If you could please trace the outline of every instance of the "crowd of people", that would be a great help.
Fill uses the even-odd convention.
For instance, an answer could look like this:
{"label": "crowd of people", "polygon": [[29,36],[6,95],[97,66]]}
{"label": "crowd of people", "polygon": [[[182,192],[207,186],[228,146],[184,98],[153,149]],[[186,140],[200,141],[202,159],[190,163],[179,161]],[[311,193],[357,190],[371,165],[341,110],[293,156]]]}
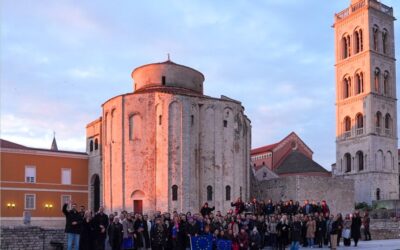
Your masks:
{"label": "crowd of people", "polygon": [[[325,201],[320,202],[310,202],[306,200],[302,206],[299,202],[290,201],[274,203],[270,201],[266,202],[259,202],[255,199],[245,204],[239,197],[236,202],[232,202],[232,209],[224,214],[205,203],[198,213],[165,213],[157,212],[150,218],[146,215],[124,211],[117,213],[105,214],[102,206],[95,214],[81,206],[79,212],[75,203],[68,211],[68,204],[64,204],[63,211],[66,217],[66,228],[68,250],[74,249],[91,250],[101,250],[105,249],[120,250],[125,249],[184,250],[190,248],[191,237],[208,236],[215,242],[219,240],[226,240],[230,242],[232,250],[256,250],[268,247],[275,249],[299,249],[299,247],[319,247],[328,246],[332,249],[336,249],[342,238],[344,246],[350,246],[352,239],[356,247],[361,236],[361,226],[364,227],[365,240],[371,240],[369,229],[370,220],[367,211],[362,218],[358,212],[342,216],[341,214],[333,215]],[[217,249],[216,243],[212,249]]]}

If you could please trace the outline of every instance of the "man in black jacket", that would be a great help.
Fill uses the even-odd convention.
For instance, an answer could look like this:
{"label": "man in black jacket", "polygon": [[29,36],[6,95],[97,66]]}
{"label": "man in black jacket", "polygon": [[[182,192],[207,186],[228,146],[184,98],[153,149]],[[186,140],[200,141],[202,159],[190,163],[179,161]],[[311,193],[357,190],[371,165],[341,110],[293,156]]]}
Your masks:
{"label": "man in black jacket", "polygon": [[104,250],[105,248],[105,242],[107,235],[107,228],[109,224],[109,220],[108,216],[104,213],[104,209],[101,205],[98,212],[94,217],[93,222],[94,220],[95,234],[95,243],[96,249],[100,250]]}
{"label": "man in black jacket", "polygon": [[75,250],[79,250],[79,242],[81,230],[82,221],[83,219],[79,213],[76,209],[77,205],[74,203],[72,204],[72,208],[71,210],[67,210],[68,204],[67,202],[63,207],[62,211],[66,217],[66,222],[65,231],[67,234],[67,250],[72,250],[72,245],[74,245],[75,249]]}

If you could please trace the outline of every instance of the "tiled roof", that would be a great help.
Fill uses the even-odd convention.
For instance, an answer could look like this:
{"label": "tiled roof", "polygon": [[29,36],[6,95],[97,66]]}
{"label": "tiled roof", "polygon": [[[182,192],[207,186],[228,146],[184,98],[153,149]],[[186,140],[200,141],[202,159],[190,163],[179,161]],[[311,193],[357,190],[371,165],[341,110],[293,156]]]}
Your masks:
{"label": "tiled roof", "polygon": [[301,173],[318,172],[325,173],[329,173],[327,170],[317,163],[302,153],[298,151],[292,151],[277,168],[275,171],[278,174]]}
{"label": "tiled roof", "polygon": [[9,141],[2,139],[0,139],[0,148],[14,149],[25,150],[33,150],[47,152],[52,152],[65,153],[72,154],[87,155],[87,153],[85,152],[68,151],[62,150],[55,150],[38,148],[28,147]]}
{"label": "tiled roof", "polygon": [[307,148],[312,152],[312,151],[302,140],[295,132],[291,132],[291,133],[278,142],[273,144],[272,144],[257,148],[251,150],[251,155],[252,155],[265,152],[268,151],[273,151],[273,149],[292,135],[295,135],[305,146]]}

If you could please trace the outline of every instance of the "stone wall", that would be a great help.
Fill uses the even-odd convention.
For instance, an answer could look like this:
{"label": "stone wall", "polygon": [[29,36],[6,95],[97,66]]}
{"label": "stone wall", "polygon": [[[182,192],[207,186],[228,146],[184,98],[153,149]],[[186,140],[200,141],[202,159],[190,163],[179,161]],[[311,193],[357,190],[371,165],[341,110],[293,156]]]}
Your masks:
{"label": "stone wall", "polygon": [[14,227],[0,227],[0,249],[3,250],[28,250],[26,249],[33,250],[52,249],[49,241],[55,241],[64,243],[64,249],[66,249],[66,234],[64,233],[64,229],[45,229],[40,227],[30,226],[18,226]]}
{"label": "stone wall", "polygon": [[251,183],[251,196],[261,200],[266,200],[270,199],[274,201],[289,200],[299,201],[302,206],[305,199],[319,201],[325,200],[329,206],[332,213],[351,213],[354,209],[354,190],[353,181],[341,178],[337,178],[316,176],[293,176],[283,177],[275,179],[262,181],[256,181],[253,175]]}
{"label": "stone wall", "polygon": [[[400,239],[400,221],[388,220],[382,220],[376,219],[378,220],[371,220],[370,229],[371,234],[371,238],[374,240],[393,239]],[[362,239],[364,239],[364,235],[362,231]]]}

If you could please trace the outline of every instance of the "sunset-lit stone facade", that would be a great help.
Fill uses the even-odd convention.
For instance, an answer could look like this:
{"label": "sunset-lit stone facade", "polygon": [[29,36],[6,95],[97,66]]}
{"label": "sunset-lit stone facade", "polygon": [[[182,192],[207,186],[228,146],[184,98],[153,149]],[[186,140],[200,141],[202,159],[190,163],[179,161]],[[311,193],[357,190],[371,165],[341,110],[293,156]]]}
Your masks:
{"label": "sunset-lit stone facade", "polygon": [[[249,176],[251,136],[251,125],[240,102],[226,97],[214,98],[203,95],[203,85],[204,77],[199,71],[169,61],[141,66],[132,72],[134,83],[134,92],[114,97],[104,103],[102,118],[88,125],[87,130],[95,131],[91,126],[99,126],[101,130],[100,158],[95,154],[89,154],[90,176],[97,173],[101,178],[101,200],[107,211],[133,210],[138,212],[171,211],[198,211],[205,201],[218,210],[225,211],[231,208],[230,203],[241,195],[243,199],[249,199]],[[96,136],[94,132],[87,132],[89,141]]]}
{"label": "sunset-lit stone facade", "polygon": [[399,199],[399,167],[398,162],[396,77],[393,9],[375,0],[353,0],[350,7],[335,15],[336,80],[336,163],[333,169],[333,175],[354,179],[355,185],[355,202],[366,202],[370,203],[375,200]]}

